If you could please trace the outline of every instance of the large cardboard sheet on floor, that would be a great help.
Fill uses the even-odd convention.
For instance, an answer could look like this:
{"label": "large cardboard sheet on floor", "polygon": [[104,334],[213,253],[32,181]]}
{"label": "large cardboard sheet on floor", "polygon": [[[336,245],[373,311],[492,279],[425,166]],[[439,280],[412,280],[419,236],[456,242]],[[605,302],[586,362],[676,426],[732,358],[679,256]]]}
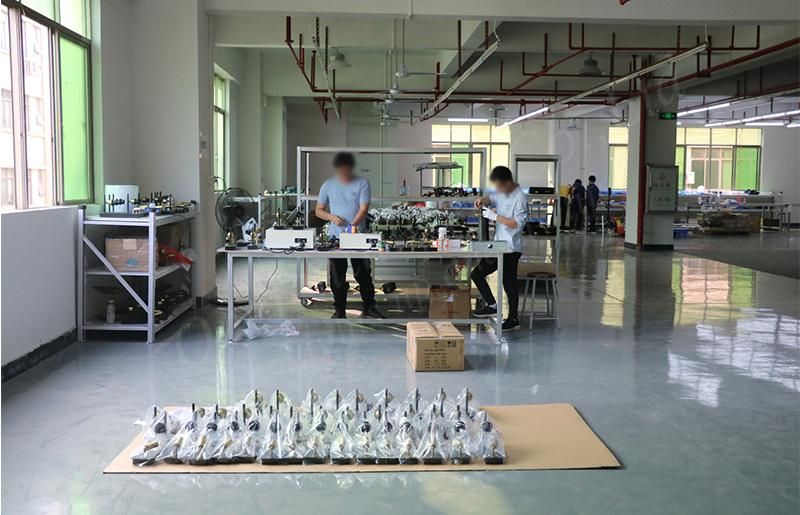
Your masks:
{"label": "large cardboard sheet on floor", "polygon": [[499,465],[486,465],[481,462],[464,465],[331,465],[262,465],[257,463],[199,466],[160,464],[142,467],[133,465],[130,456],[142,445],[142,435],[137,436],[130,445],[117,456],[104,472],[129,474],[138,473],[302,473],[444,471],[577,469],[610,468],[620,467],[620,463],[586,423],[574,407],[569,404],[541,404],[543,405],[488,406],[484,408],[494,419],[504,438],[507,457],[506,463]]}

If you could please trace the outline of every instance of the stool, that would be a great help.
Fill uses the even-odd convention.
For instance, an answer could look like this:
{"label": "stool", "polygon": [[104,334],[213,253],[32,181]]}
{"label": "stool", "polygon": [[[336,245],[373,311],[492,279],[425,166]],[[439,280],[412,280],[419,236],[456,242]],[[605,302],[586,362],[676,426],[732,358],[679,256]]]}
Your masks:
{"label": "stool", "polygon": [[[560,324],[558,316],[558,301],[557,278],[555,274],[546,272],[534,272],[526,274],[525,283],[520,319],[524,315],[528,298],[530,296],[531,304],[529,315],[529,330],[532,329],[534,319],[541,320],[555,320],[557,329],[560,329]],[[545,311],[535,312],[535,302],[537,282],[544,282],[545,288],[545,297],[546,307]]]}

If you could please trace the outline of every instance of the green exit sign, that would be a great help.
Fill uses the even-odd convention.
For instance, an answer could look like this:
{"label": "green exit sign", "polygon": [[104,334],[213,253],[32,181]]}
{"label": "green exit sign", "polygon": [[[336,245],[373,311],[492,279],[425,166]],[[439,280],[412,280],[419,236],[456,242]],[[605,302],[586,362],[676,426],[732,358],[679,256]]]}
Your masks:
{"label": "green exit sign", "polygon": [[663,120],[674,120],[678,119],[677,112],[660,112],[659,114],[659,118]]}

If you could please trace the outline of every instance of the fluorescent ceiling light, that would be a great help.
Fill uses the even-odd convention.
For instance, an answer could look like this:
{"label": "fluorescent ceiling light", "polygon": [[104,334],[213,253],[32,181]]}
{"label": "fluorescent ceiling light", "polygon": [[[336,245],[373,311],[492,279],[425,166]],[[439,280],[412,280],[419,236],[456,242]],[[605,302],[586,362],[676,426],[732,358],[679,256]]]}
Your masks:
{"label": "fluorescent ceiling light", "polygon": [[549,107],[545,106],[530,113],[525,114],[517,117],[502,124],[500,127],[506,127],[527,119],[531,118],[538,115],[549,111]]}
{"label": "fluorescent ceiling light", "polygon": [[[770,114],[754,116],[741,119],[723,121],[705,124],[705,127],[715,127],[732,125],[743,124],[751,124],[758,121],[763,120],[792,116],[800,114],[800,110],[792,110],[776,113],[770,113]],[[778,122],[768,125],[784,125],[784,122]]]}
{"label": "fluorescent ceiling light", "polygon": [[745,123],[745,126],[780,126],[782,127],[786,125],[785,122],[777,121],[762,121],[760,122],[751,122]]}
{"label": "fluorescent ceiling light", "polygon": [[795,115],[800,114],[800,110],[791,110],[793,111],[788,111],[776,113],[773,113],[761,116],[760,119],[765,119],[778,118],[786,116],[791,116]]}
{"label": "fluorescent ceiling light", "polygon": [[488,118],[460,118],[456,117],[454,118],[447,118],[448,122],[459,123],[488,123]]}
{"label": "fluorescent ceiling light", "polygon": [[679,117],[697,113],[704,112],[728,107],[732,104],[729,102],[725,103],[698,107],[683,111],[678,112],[677,115]]}
{"label": "fluorescent ceiling light", "polygon": [[794,121],[786,125],[786,127],[791,128],[793,128],[800,127],[800,121]]}

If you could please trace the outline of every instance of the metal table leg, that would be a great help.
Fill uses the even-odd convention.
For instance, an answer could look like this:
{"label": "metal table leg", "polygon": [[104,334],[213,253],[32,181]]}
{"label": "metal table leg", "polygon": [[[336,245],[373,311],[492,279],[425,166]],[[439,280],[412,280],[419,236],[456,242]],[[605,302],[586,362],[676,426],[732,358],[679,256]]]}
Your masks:
{"label": "metal table leg", "polygon": [[251,315],[254,313],[254,259],[252,256],[248,256],[248,308]]}
{"label": "metal table leg", "polygon": [[503,308],[503,255],[499,255],[497,259],[498,260],[497,269],[497,311],[495,321],[495,333],[499,344],[504,343],[502,332]]}
{"label": "metal table leg", "polygon": [[233,342],[234,330],[234,257],[231,252],[226,253],[227,259],[227,275],[228,297],[227,326],[227,336],[228,342]]}

